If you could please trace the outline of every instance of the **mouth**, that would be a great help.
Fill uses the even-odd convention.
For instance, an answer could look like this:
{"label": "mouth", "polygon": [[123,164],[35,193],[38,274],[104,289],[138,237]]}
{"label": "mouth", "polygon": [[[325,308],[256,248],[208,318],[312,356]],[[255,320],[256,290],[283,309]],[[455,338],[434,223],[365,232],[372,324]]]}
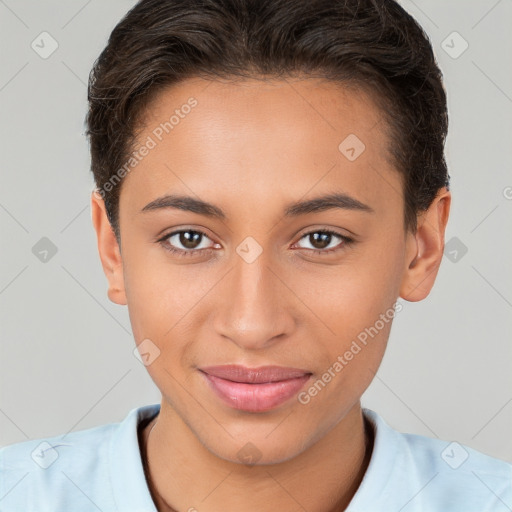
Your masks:
{"label": "mouth", "polygon": [[266,366],[254,368],[250,368],[239,365],[225,365],[219,366],[204,367],[199,369],[206,380],[210,388],[224,403],[232,408],[249,412],[265,412],[278,407],[297,394],[311,376],[311,372],[295,368],[274,366]]}

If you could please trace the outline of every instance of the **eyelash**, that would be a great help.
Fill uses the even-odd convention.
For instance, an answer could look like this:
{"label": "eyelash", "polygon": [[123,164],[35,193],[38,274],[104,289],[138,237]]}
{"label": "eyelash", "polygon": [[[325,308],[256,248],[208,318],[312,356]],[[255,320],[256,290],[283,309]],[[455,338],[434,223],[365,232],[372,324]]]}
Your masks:
{"label": "eyelash", "polygon": [[[166,250],[179,257],[188,257],[200,254],[211,254],[216,249],[209,247],[211,248],[184,250],[175,248],[167,242],[170,237],[186,232],[192,232],[200,234],[203,237],[209,238],[207,234],[201,231],[192,229],[184,229],[172,232],[157,240],[162,246]],[[321,255],[330,254],[338,251],[354,243],[354,239],[350,238],[335,231],[324,229],[318,229],[303,234],[299,240],[316,233],[324,233],[338,237],[342,240],[336,247],[329,249],[304,249],[310,252]]]}

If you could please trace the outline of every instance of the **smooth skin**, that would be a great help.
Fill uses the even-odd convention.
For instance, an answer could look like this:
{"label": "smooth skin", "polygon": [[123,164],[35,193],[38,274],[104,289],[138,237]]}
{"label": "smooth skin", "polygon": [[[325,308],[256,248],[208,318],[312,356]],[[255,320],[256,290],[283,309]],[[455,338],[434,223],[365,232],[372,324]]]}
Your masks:
{"label": "smooth skin", "polygon": [[[451,200],[449,191],[443,187],[428,210],[419,215],[416,233],[404,229],[404,204],[401,175],[392,167],[385,121],[370,95],[316,78],[229,81],[190,79],[159,94],[146,110],[139,138],[140,144],[192,96],[198,103],[124,179],[120,196],[120,248],[111,229],[101,197],[94,192],[90,200],[102,266],[109,282],[108,297],[116,304],[127,305],[136,345],[149,338],[161,353],[146,369],[162,393],[161,409],[147,442],[148,464],[158,511],[196,509],[200,512],[300,510],[327,512],[345,510],[359,485],[372,455],[366,444],[360,398],[372,380],[382,360],[390,330],[391,321],[306,405],[293,398],[275,409],[257,414],[229,408],[212,392],[198,368],[211,365],[238,364],[250,367],[277,365],[304,369],[313,374],[303,390],[307,390],[349,347],[361,332],[375,323],[399,298],[414,302],[424,299],[432,289],[443,254],[444,236]],[[225,213],[224,219],[174,208],[141,211],[148,203],[167,194],[184,195],[213,204]],[[334,193],[343,193],[368,206],[370,210],[331,207],[294,216],[284,215],[289,205]],[[337,147],[351,133],[365,144],[365,150],[352,162]],[[236,250],[247,237],[252,237],[263,250],[254,262],[247,263]],[[249,442],[260,458],[254,466],[242,464],[237,454]],[[192,246],[175,231],[203,231]],[[321,229],[336,232],[321,244],[311,234]],[[186,252],[182,257],[166,249],[166,244]],[[354,240],[347,245],[338,235]],[[151,423],[142,434],[145,442]]]}

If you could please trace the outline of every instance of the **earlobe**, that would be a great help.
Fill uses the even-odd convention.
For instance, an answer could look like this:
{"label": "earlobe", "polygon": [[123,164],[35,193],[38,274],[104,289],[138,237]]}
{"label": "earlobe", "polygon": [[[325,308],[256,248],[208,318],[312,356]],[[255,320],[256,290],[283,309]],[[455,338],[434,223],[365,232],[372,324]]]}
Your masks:
{"label": "earlobe", "polygon": [[412,302],[419,301],[427,297],[433,286],[443,256],[445,231],[450,209],[451,195],[447,188],[443,187],[439,192],[429,208],[418,217],[418,226],[416,232],[408,234],[406,253],[406,264],[400,290],[400,297]]}
{"label": "earlobe", "polygon": [[108,281],[108,296],[111,301],[120,305],[127,305],[125,290],[122,261],[120,249],[115,235],[108,218],[104,201],[96,191],[93,191],[91,195],[91,217],[94,228],[96,232],[98,249],[102,266]]}

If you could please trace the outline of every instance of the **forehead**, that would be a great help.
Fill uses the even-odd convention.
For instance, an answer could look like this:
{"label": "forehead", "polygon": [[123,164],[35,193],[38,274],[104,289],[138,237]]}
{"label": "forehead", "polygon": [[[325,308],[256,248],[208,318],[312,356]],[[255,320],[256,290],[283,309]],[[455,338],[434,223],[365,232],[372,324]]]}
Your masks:
{"label": "forehead", "polygon": [[[185,129],[178,126],[187,116],[191,119],[185,123],[189,126],[188,135],[207,140],[212,138],[216,131],[219,136],[235,139],[240,129],[242,135],[258,135],[262,140],[266,137],[274,139],[276,130],[286,125],[286,130],[279,135],[283,138],[301,136],[310,137],[313,130],[328,140],[330,135],[337,140],[349,129],[367,139],[368,144],[382,144],[385,140],[384,132],[386,128],[382,114],[369,92],[355,86],[342,85],[325,79],[311,78],[266,79],[212,80],[193,78],[168,88],[158,94],[145,110],[143,118],[146,130],[151,130],[172,117],[175,112],[180,118],[172,121],[174,135]],[[198,103],[189,113],[186,105],[193,100]],[[194,117],[200,122],[194,124]],[[378,130],[372,130],[379,125]]]}
{"label": "forehead", "polygon": [[376,201],[384,186],[394,188],[395,201],[401,198],[399,177],[389,159],[387,126],[382,113],[369,94],[360,89],[345,87],[323,79],[223,80],[207,80],[195,78],[168,88],[158,94],[144,111],[135,150],[146,144],[152,147],[126,177],[121,202],[129,195],[130,203],[142,208],[149,201],[170,190],[212,198],[212,191],[229,199],[247,192],[257,201],[280,193],[289,198],[301,197],[310,189],[346,188],[365,202]]}

